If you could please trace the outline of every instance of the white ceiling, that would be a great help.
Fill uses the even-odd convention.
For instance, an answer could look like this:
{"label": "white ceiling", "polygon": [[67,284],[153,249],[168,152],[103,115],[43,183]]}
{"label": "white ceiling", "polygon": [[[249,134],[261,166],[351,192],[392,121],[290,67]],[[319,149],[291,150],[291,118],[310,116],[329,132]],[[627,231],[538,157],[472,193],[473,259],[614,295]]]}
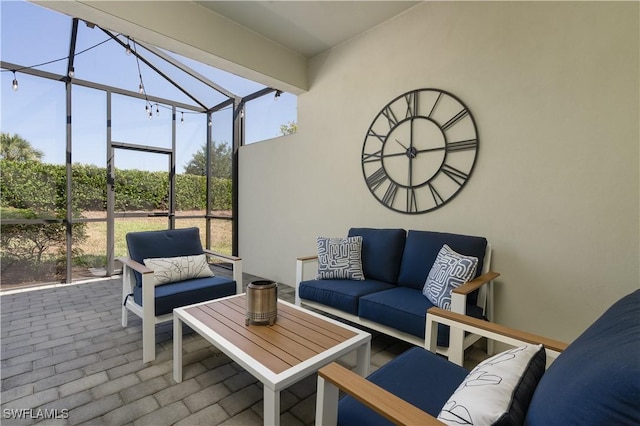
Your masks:
{"label": "white ceiling", "polygon": [[420,3],[420,1],[196,1],[196,3],[285,47],[306,57],[311,57],[358,35]]}

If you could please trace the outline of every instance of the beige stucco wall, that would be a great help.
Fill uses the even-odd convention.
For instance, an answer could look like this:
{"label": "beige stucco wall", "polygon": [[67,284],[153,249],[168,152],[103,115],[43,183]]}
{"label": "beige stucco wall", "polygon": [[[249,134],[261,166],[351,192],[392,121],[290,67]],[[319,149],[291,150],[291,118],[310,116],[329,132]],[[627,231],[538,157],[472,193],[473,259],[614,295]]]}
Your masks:
{"label": "beige stucco wall", "polygon": [[[563,340],[572,340],[616,299],[640,286],[639,167],[639,4],[635,2],[528,2],[428,2],[389,22],[310,61],[308,92],[298,97],[298,134],[243,147],[240,152],[240,249],[245,271],[294,285],[296,256],[314,254],[316,236],[343,236],[351,226],[398,227],[487,236],[494,248],[493,269],[502,273],[496,284],[497,321]],[[481,140],[478,161],[469,183],[453,201],[435,212],[410,217],[387,209],[371,196],[362,177],[360,158],[365,132],[378,111],[391,99],[407,91],[424,87],[440,88],[456,94],[468,105],[476,120]]]}

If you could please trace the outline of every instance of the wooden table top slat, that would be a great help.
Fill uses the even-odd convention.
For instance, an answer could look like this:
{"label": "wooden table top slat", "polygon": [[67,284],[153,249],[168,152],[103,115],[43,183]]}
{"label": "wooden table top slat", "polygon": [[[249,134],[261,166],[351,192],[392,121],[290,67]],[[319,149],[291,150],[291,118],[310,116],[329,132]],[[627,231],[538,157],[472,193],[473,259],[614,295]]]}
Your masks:
{"label": "wooden table top slat", "polygon": [[276,373],[282,372],[291,367],[291,364],[286,362],[248,340],[239,338],[236,332],[217,319],[211,316],[211,314],[200,309],[196,309],[188,313],[210,327],[213,330],[227,340],[231,342],[240,349],[247,353],[251,358],[259,359],[262,364],[270,370]]}
{"label": "wooden table top slat", "polygon": [[278,316],[274,326],[262,325],[245,325],[246,315],[246,295],[241,295],[233,298],[218,300],[188,308],[184,311],[196,318],[210,329],[224,338],[270,370],[277,374],[345,341],[357,335],[357,333],[283,303],[278,302]]}

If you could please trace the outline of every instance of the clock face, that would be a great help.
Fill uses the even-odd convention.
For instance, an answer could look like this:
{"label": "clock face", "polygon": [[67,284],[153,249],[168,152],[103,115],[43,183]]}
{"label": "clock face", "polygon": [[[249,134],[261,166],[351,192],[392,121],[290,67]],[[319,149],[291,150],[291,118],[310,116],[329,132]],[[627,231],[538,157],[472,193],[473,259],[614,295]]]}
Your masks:
{"label": "clock face", "polygon": [[399,96],[386,105],[374,119],[366,134],[362,152],[362,168],[366,184],[374,197],[387,207],[398,212],[413,214],[424,213],[441,207],[456,196],[467,182],[473,170],[478,152],[479,141],[475,122],[468,108],[454,95],[439,89],[417,89]]}

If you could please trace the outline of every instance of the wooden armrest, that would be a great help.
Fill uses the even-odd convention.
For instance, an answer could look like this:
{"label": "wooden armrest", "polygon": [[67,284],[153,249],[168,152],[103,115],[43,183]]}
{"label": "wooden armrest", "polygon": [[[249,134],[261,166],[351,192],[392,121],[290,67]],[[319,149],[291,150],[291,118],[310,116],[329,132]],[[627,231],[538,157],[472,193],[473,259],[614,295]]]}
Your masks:
{"label": "wooden armrest", "polygon": [[153,273],[153,270],[144,265],[133,260],[127,257],[120,257],[116,259],[118,260],[124,265],[125,265],[142,274]]}
{"label": "wooden armrest", "polygon": [[[483,320],[434,307],[427,310],[427,316],[431,316],[443,319],[449,320],[446,325],[456,326],[450,322],[470,326],[463,329],[470,332],[469,327],[473,327],[477,330],[482,330],[509,338],[515,339],[523,342],[535,344],[542,344],[548,349],[559,352],[562,352],[569,344],[551,339],[498,324]],[[436,318],[435,322],[440,322]]]}
{"label": "wooden armrest", "polygon": [[467,295],[479,288],[483,285],[496,278],[501,275],[498,272],[489,271],[472,280],[467,282],[456,288],[452,290],[452,293]]}
{"label": "wooden armrest", "polygon": [[223,260],[227,260],[231,262],[236,262],[241,260],[241,258],[236,256],[229,255],[217,252],[212,251],[207,249],[202,249],[205,254],[219,258]]}
{"label": "wooden armrest", "polygon": [[306,262],[308,261],[317,260],[318,255],[313,255],[309,256],[302,256],[297,258],[298,261]]}
{"label": "wooden armrest", "polygon": [[318,375],[344,392],[350,395],[365,405],[390,421],[398,425],[442,425],[444,424],[432,416],[393,394],[383,389],[355,373],[334,362],[318,370]]}

